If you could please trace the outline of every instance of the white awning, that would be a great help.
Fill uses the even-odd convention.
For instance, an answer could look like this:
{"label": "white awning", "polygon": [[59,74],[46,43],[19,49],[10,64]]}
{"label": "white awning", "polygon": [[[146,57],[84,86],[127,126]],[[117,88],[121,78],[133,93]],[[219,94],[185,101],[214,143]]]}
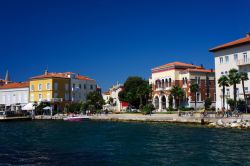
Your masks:
{"label": "white awning", "polygon": [[23,108],[22,106],[22,110],[25,110],[30,111],[35,109],[34,103],[30,103],[26,104]]}
{"label": "white awning", "polygon": [[51,107],[47,106],[42,109],[44,110],[51,110]]}

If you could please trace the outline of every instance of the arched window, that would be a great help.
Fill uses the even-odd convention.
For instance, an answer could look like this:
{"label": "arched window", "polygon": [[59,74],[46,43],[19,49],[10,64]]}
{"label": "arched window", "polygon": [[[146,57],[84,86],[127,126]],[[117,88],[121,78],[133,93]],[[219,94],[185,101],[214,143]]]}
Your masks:
{"label": "arched window", "polygon": [[169,86],[172,86],[172,81],[170,77],[169,80]]}
{"label": "arched window", "polygon": [[168,87],[168,79],[165,79],[165,86]]}
{"label": "arched window", "polygon": [[164,83],[164,79],[162,79],[162,88],[164,88],[165,84]]}

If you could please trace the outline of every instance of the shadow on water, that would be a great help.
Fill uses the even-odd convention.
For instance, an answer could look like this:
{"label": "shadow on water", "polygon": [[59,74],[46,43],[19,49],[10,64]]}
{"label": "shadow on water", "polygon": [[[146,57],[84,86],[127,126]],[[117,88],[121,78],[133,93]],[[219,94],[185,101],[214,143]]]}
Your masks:
{"label": "shadow on water", "polygon": [[107,122],[89,121],[78,123],[73,123],[61,121],[31,121],[29,122],[13,122],[0,124],[0,162],[2,166],[7,164],[14,165],[75,165],[250,165],[250,149],[249,151],[250,143],[249,139],[250,133],[248,130],[217,129],[213,128],[208,128],[204,126],[188,124],[152,123],[126,122]]}

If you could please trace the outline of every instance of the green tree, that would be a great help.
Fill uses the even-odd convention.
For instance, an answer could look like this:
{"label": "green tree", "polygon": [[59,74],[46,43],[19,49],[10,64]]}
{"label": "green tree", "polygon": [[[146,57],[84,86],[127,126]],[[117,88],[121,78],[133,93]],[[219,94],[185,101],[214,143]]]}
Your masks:
{"label": "green tree", "polygon": [[172,110],[173,106],[173,96],[170,94],[168,98],[169,105],[169,109],[170,107]]}
{"label": "green tree", "polygon": [[225,107],[225,87],[228,87],[229,85],[229,80],[227,76],[223,75],[218,79],[219,88],[220,87],[222,87],[223,103],[223,107]]}
{"label": "green tree", "polygon": [[210,107],[212,103],[211,99],[210,98],[206,98],[204,104],[205,109],[208,110]]}
{"label": "green tree", "polygon": [[105,101],[104,101],[102,96],[99,92],[95,91],[91,92],[87,95],[87,101],[88,105],[92,105],[97,109],[102,109],[102,107],[105,103]]}
{"label": "green tree", "polygon": [[122,101],[128,102],[131,105],[137,107],[135,108],[139,108],[139,106],[144,104],[148,102],[147,101],[150,95],[151,91],[150,87],[147,81],[141,78],[141,77],[134,76],[132,77],[128,77],[124,84],[124,90],[119,93],[119,100]]}
{"label": "green tree", "polygon": [[234,108],[236,108],[236,99],[237,95],[236,92],[237,94],[236,90],[236,88],[237,90],[236,85],[240,83],[240,74],[239,74],[237,69],[231,69],[229,72],[228,79],[229,77],[229,84],[233,86],[233,90],[234,102]]}
{"label": "green tree", "polygon": [[185,94],[184,90],[177,85],[176,85],[174,86],[173,86],[171,90],[170,91],[170,92],[174,99],[176,104],[177,109],[179,109],[180,104],[181,100],[185,95]]}
{"label": "green tree", "polygon": [[245,110],[247,113],[247,101],[245,91],[245,87],[244,82],[248,80],[249,80],[248,75],[246,72],[240,72],[240,77],[242,85],[243,92],[245,103],[245,108],[246,106]]}
{"label": "green tree", "polygon": [[199,87],[197,83],[193,84],[190,86],[190,88],[191,93],[195,94],[194,95],[195,105],[195,111],[197,107],[197,92],[199,91]]}

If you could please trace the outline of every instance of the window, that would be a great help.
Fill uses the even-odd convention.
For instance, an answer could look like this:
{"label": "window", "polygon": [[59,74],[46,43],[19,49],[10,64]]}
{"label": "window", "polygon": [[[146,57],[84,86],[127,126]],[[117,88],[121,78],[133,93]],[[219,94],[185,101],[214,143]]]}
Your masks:
{"label": "window", "polygon": [[42,94],[39,94],[38,97],[39,101],[42,101]]}
{"label": "window", "polygon": [[238,54],[234,54],[234,61],[237,62],[238,60]]}
{"label": "window", "polygon": [[201,98],[199,97],[201,97],[200,94],[201,93],[196,93],[196,97],[197,101],[201,101]]}
{"label": "window", "polygon": [[243,88],[245,89],[245,93],[248,93],[248,87]]}
{"label": "window", "polygon": [[92,90],[93,89],[93,85],[90,85],[90,89]]}
{"label": "window", "polygon": [[185,80],[183,76],[182,83],[185,84]]}
{"label": "window", "polygon": [[33,102],[34,100],[34,94],[31,94],[30,97],[30,101]]}
{"label": "window", "polygon": [[187,77],[185,77],[185,82],[187,85],[188,82]]}
{"label": "window", "polygon": [[195,77],[196,83],[199,84],[200,84],[200,77]]}
{"label": "window", "polygon": [[65,93],[65,99],[66,101],[69,100],[69,96],[68,93]]}
{"label": "window", "polygon": [[31,85],[31,91],[34,91],[34,85]]}
{"label": "window", "polygon": [[229,96],[230,96],[230,89],[226,89],[226,95]]}
{"label": "window", "polygon": [[79,84],[79,89],[81,89],[81,84]]}
{"label": "window", "polygon": [[171,78],[169,78],[169,86],[171,86],[172,82]]}
{"label": "window", "polygon": [[247,53],[243,53],[243,61],[244,63],[248,62]]}
{"label": "window", "polygon": [[225,56],[225,60],[227,64],[229,61],[229,56]]}
{"label": "window", "polygon": [[47,83],[46,85],[46,89],[49,90],[50,90],[50,83]]}
{"label": "window", "polygon": [[223,62],[223,57],[220,57],[220,64],[224,63]]}
{"label": "window", "polygon": [[54,93],[54,98],[57,98],[58,96],[58,94],[56,93]]}
{"label": "window", "polygon": [[38,84],[38,90],[41,91],[42,89],[42,84]]}
{"label": "window", "polygon": [[239,96],[239,88],[236,88],[236,93],[238,99]]}
{"label": "window", "polygon": [[225,72],[221,72],[221,75],[225,74],[223,73]]}
{"label": "window", "polygon": [[65,90],[68,91],[69,89],[69,84],[65,84]]}
{"label": "window", "polygon": [[228,73],[226,70],[225,72],[226,76]]}
{"label": "window", "polygon": [[58,83],[56,81],[54,84],[54,89],[57,90],[58,90]]}
{"label": "window", "polygon": [[50,101],[50,93],[47,93],[47,97],[46,95],[47,101]]}
{"label": "window", "polygon": [[84,89],[86,89],[86,84],[84,84]]}

